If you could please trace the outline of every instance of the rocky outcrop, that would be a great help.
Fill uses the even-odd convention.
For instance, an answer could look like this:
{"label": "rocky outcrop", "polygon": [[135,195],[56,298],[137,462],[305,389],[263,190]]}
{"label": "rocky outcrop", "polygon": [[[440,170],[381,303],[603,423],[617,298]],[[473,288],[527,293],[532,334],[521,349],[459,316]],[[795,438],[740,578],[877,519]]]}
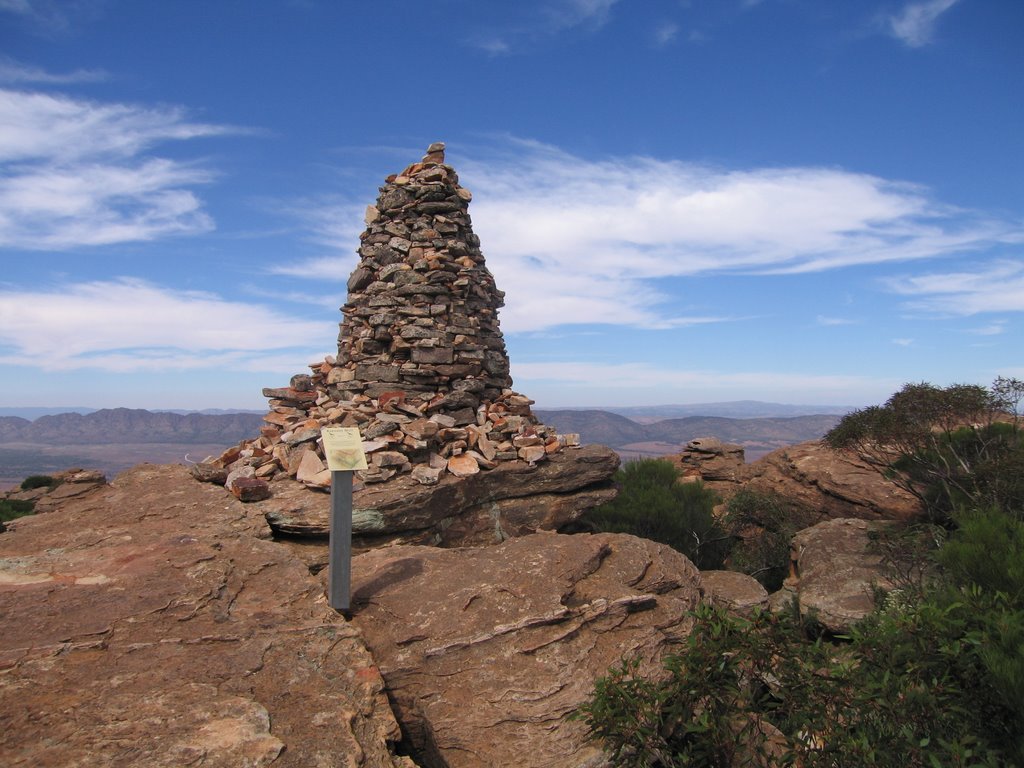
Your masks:
{"label": "rocky outcrop", "polygon": [[704,480],[707,485],[727,498],[741,488],[778,494],[811,510],[832,518],[857,518],[869,520],[911,520],[923,513],[919,500],[851,454],[833,451],[819,441],[807,442],[778,450],[751,464],[744,464],[740,448],[708,437],[690,442],[683,454],[669,458],[687,475]]}
{"label": "rocky outcrop", "polygon": [[776,451],[750,466],[749,488],[773,491],[833,518],[851,517],[869,520],[911,520],[923,514],[919,500],[851,454],[834,451],[816,440]]}
{"label": "rocky outcrop", "polygon": [[737,444],[728,443],[713,437],[703,437],[689,441],[684,452],[673,458],[680,470],[683,477],[689,479],[700,479],[706,483],[719,482],[738,482],[745,469],[744,448]]}
{"label": "rocky outcrop", "polygon": [[51,474],[53,485],[41,485],[24,491],[19,487],[0,494],[0,499],[6,499],[30,502],[33,506],[33,512],[38,513],[47,512],[57,508],[69,500],[86,496],[106,484],[106,477],[101,471],[75,468]]}
{"label": "rocky outcrop", "polygon": [[[329,489],[332,473],[326,468],[320,431],[332,425],[359,429],[369,468],[356,472],[355,506],[368,511],[376,534],[419,529],[443,543],[466,544],[481,541],[480,525],[502,511],[481,512],[482,502],[507,507],[506,498],[534,497],[537,521],[506,527],[528,532],[577,517],[609,497],[617,459],[609,448],[596,462],[593,455],[560,460],[558,489],[543,488],[543,473],[527,472],[579,447],[578,434],[562,434],[540,422],[531,410],[532,400],[514,391],[497,313],[505,298],[487,268],[467,210],[472,194],[460,185],[455,169],[445,163],[444,143],[432,144],[423,160],[388,178],[375,204],[366,210],[366,229],[360,237],[359,264],[350,276],[336,355],[314,364],[311,373],[295,375],[287,387],[264,389],[271,405],[259,437],[240,444],[209,463],[235,472],[246,467],[256,481],[294,481],[313,489]],[[398,497],[413,495],[427,509],[447,505],[445,519],[466,534],[437,538],[432,511],[417,512]],[[511,476],[542,482],[520,493],[496,495],[485,490],[508,482]],[[300,535],[307,528],[291,513],[267,517],[280,530]],[[473,480],[508,466],[515,468],[500,481],[468,482],[463,490],[444,480]],[[504,518],[523,518],[523,504]],[[206,465],[197,472],[211,476]]]}
{"label": "rocky outcrop", "polygon": [[868,615],[873,610],[875,589],[891,587],[886,578],[880,555],[871,545],[871,533],[884,527],[885,523],[855,519],[833,519],[818,524],[797,533],[792,542],[792,571],[784,590],[797,598],[801,615],[817,621],[831,633],[840,634],[848,631],[852,624]]}
{"label": "rocky outcrop", "polygon": [[413,765],[391,749],[400,735],[377,668],[354,627],[329,608],[321,585],[285,547],[272,541],[264,518],[216,487],[191,482],[184,467],[141,465],[85,495],[67,499],[50,512],[15,520],[0,539],[0,763],[6,766],[309,766],[322,765],[376,768]]}
{"label": "rocky outcrop", "polygon": [[495,547],[456,549],[400,546],[375,549],[353,559],[353,623],[359,627],[378,664],[404,730],[424,764],[433,768],[481,766],[527,768],[607,765],[603,754],[586,739],[584,724],[567,718],[591,693],[595,679],[626,656],[641,656],[640,675],[658,675],[662,654],[689,634],[692,619],[686,614],[700,601],[700,575],[686,558],[666,546],[622,534],[566,535],[545,533],[514,539]]}

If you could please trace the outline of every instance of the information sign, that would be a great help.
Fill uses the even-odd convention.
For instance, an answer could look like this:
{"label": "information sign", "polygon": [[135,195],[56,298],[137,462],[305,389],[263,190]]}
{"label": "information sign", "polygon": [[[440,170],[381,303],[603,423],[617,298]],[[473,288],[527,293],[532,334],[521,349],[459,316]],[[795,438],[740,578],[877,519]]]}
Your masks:
{"label": "information sign", "polygon": [[355,428],[325,427],[321,432],[328,468],[333,471],[345,471],[362,470],[368,468],[359,430]]}

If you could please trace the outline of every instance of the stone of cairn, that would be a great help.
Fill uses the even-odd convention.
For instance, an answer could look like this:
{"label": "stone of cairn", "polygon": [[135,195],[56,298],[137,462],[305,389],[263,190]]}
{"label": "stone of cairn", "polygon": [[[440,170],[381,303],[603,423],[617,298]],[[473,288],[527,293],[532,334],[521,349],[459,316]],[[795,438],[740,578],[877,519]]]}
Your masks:
{"label": "stone of cairn", "polygon": [[342,309],[337,355],[311,365],[312,373],[293,376],[288,387],[263,389],[271,407],[259,437],[228,450],[212,463],[255,479],[278,480],[293,477],[313,488],[330,488],[330,472],[326,467],[320,433],[327,426],[358,427],[370,468],[355,475],[363,483],[379,483],[407,473],[424,485],[436,484],[445,472],[462,477],[495,468],[501,462],[537,463],[566,447],[578,447],[579,435],[560,435],[537,421],[531,410],[532,400],[513,391],[507,354],[497,315],[504,299],[487,267],[467,211],[472,194],[460,185],[454,169],[445,163],[443,143],[434,143],[421,161],[386,179],[375,205],[367,208],[359,262],[348,281],[348,299]]}

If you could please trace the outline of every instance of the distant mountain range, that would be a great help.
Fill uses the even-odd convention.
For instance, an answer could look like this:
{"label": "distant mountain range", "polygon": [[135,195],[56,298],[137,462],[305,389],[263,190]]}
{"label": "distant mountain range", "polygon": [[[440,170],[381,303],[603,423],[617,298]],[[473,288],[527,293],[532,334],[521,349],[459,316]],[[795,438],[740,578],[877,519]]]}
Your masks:
{"label": "distant mountain range", "polygon": [[843,415],[855,409],[855,406],[835,405],[798,405],[749,400],[693,404],[676,404],[645,406],[612,406],[597,408],[575,408],[541,409],[548,412],[555,411],[581,411],[600,410],[620,415],[636,421],[646,422],[695,416],[712,416],[741,419],[760,418],[780,418],[810,415]]}
{"label": "distant mountain range", "polygon": [[745,446],[748,461],[781,447],[820,438],[841,419],[839,414],[819,414],[783,417],[731,418],[716,416],[694,416],[666,419],[644,424],[615,413],[585,410],[536,410],[536,414],[542,422],[555,428],[561,433],[579,433],[583,442],[606,444],[625,456],[662,455],[678,452],[687,442],[700,437],[712,437]]}
{"label": "distant mountain range", "polygon": [[117,408],[96,410],[86,413],[69,412],[41,416],[31,421],[17,416],[0,416],[0,444],[17,442],[74,445],[124,443],[222,443],[226,446],[257,434],[262,422],[262,413],[239,413],[213,414],[156,412],[140,409]]}
{"label": "distant mountain range", "polygon": [[[31,474],[46,473],[75,466],[99,469],[111,475],[137,463],[198,460],[259,434],[265,412],[189,413],[122,408],[106,409],[0,409],[0,487],[14,483]],[[539,420],[563,433],[578,433],[583,443],[599,443],[614,448],[624,459],[678,453],[687,442],[698,437],[714,437],[744,446],[748,462],[780,447],[819,438],[832,427],[849,408],[787,405],[748,401],[728,403],[615,408],[611,410],[583,409],[535,410]],[[2,415],[14,411],[31,414],[31,410],[48,412],[29,419],[19,415]],[[672,414],[689,414],[695,410],[702,413],[677,417]]]}

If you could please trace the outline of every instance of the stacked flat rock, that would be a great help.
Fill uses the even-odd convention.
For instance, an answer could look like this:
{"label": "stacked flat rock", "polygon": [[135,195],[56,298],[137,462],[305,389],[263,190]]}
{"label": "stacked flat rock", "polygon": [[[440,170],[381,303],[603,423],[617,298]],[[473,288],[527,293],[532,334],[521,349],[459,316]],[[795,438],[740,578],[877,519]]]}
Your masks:
{"label": "stacked flat rock", "polygon": [[496,467],[499,462],[538,462],[568,446],[579,446],[579,435],[558,435],[533,416],[530,399],[513,391],[507,355],[497,316],[504,299],[487,267],[467,211],[472,194],[459,185],[455,170],[444,162],[444,143],[431,144],[423,160],[386,179],[375,206],[368,206],[359,250],[360,262],[349,278],[336,356],[312,365],[312,373],[293,376],[289,387],[263,390],[271,405],[260,437],[223,453],[214,463],[244,477],[269,480],[293,477],[312,487],[330,487],[330,471],[326,468],[320,432],[327,425],[359,428],[370,468],[355,474],[363,483],[378,483],[407,472],[424,485],[436,484],[444,472],[463,477]]}

